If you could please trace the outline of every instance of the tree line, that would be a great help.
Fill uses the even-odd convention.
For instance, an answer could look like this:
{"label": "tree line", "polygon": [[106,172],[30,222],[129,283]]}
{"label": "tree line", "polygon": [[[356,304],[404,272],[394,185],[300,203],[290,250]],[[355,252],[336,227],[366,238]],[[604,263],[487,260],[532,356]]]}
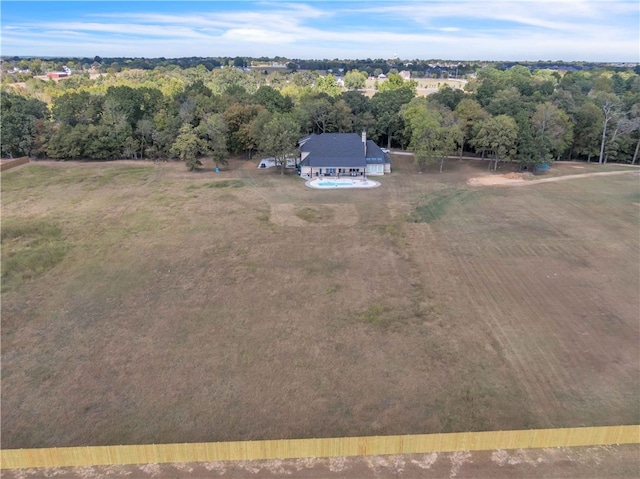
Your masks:
{"label": "tree line", "polygon": [[[544,69],[568,71],[603,69],[622,72],[628,69],[624,64],[609,64],[593,62],[538,61],[512,62],[453,61],[440,59],[370,59],[290,59],[278,56],[272,57],[183,57],[179,58],[101,57],[55,57],[51,58],[4,56],[2,60],[2,71],[7,78],[19,81],[29,78],[30,74],[42,75],[48,71],[58,71],[65,65],[77,72],[91,70],[105,73],[110,71],[117,72],[128,69],[152,70],[158,68],[177,68],[186,69],[203,66],[210,71],[217,68],[232,66],[240,68],[274,64],[285,65],[292,71],[302,70],[344,73],[353,70],[363,71],[370,75],[386,74],[393,70],[408,70],[416,77],[436,77],[452,75],[463,77],[485,67],[493,67],[504,70],[518,65],[528,67],[531,71]],[[634,72],[640,74],[640,66],[636,66]],[[6,75],[13,70],[12,74]]]}
{"label": "tree line", "polygon": [[382,145],[411,149],[420,168],[443,161],[451,155],[477,155],[490,159],[494,169],[499,161],[516,161],[533,167],[560,158],[600,161],[637,162],[640,142],[640,75],[629,69],[617,72],[602,70],[561,72],[516,66],[509,69],[483,68],[467,84],[464,91],[443,86],[437,93],[424,97],[416,97],[416,83],[391,72],[371,98],[361,93],[367,73],[351,69],[340,83],[334,76],[305,71],[268,73],[229,68],[210,70],[200,64],[192,69],[175,67],[150,70],[129,70],[90,78],[88,74],[75,75],[58,83],[32,78],[23,83],[3,86],[1,97],[2,125],[1,153],[5,157],[28,156],[66,160],[88,159],[103,160],[127,158],[182,159],[190,170],[198,168],[203,158],[210,158],[218,165],[224,165],[230,155],[244,154],[247,159],[257,152],[283,159],[294,152],[297,139],[310,133],[367,131],[367,135]]}

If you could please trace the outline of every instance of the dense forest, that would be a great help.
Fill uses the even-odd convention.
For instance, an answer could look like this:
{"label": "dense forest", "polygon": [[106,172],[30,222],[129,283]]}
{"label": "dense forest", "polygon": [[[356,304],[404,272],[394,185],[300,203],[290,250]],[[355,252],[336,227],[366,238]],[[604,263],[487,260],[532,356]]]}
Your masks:
{"label": "dense forest", "polygon": [[[468,78],[464,91],[443,85],[439,90],[425,97],[417,95],[416,80],[405,81],[396,71],[410,69],[413,79],[433,75],[434,64],[414,70],[415,63],[397,64],[380,61],[308,63],[283,59],[264,59],[264,66],[277,61],[283,68],[249,68],[245,58],[167,60],[163,59],[95,59],[3,59],[1,153],[3,157],[27,156],[65,160],[88,159],[100,160],[153,158],[184,160],[189,169],[196,169],[205,157],[222,166],[231,155],[260,153],[281,158],[294,152],[297,138],[311,133],[367,131],[369,137],[386,146],[410,149],[420,167],[439,162],[452,155],[479,155],[497,161],[517,161],[523,166],[537,166],[560,158],[604,162],[637,162],[640,139],[640,76],[637,68],[614,67],[536,68],[530,65],[447,65]],[[385,71],[388,78],[378,83],[372,97],[362,94],[367,77]],[[73,74],[59,81],[37,77],[64,66]]]}

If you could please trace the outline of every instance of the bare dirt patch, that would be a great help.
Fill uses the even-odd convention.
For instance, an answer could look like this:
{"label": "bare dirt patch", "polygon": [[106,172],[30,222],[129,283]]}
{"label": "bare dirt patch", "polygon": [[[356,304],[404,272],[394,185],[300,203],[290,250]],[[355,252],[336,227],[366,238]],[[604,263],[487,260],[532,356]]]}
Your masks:
{"label": "bare dirt patch", "polygon": [[466,182],[470,186],[491,186],[495,185],[506,186],[519,186],[562,181],[593,177],[594,176],[606,176],[626,174],[639,175],[637,171],[616,171],[612,172],[597,172],[575,175],[559,176],[544,178],[533,179],[534,177],[529,173],[510,173],[499,175],[493,175],[471,178]]}

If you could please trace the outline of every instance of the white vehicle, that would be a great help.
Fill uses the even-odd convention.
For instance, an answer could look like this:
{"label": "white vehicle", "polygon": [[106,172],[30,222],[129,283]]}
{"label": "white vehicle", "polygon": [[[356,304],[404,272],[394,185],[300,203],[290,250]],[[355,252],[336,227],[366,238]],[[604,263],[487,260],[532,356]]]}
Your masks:
{"label": "white vehicle", "polygon": [[[259,162],[258,167],[260,169],[275,167],[279,167],[281,163],[271,156],[270,158],[264,158]],[[297,163],[297,157],[287,157],[286,162],[286,168],[295,168]]]}
{"label": "white vehicle", "polygon": [[390,150],[386,148],[380,148],[383,153],[388,154],[390,153]]}

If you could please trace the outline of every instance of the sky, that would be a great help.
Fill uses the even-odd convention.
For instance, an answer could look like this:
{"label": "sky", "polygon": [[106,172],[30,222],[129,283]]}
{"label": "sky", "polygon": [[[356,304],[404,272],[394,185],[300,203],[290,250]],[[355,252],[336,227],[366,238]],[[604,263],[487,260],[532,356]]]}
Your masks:
{"label": "sky", "polygon": [[281,57],[307,59],[420,59],[510,61],[548,60],[610,62],[640,62],[640,3],[636,0],[580,0],[494,1],[490,0],[350,1],[149,1],[1,1],[0,8],[0,54],[6,56],[141,57]]}

